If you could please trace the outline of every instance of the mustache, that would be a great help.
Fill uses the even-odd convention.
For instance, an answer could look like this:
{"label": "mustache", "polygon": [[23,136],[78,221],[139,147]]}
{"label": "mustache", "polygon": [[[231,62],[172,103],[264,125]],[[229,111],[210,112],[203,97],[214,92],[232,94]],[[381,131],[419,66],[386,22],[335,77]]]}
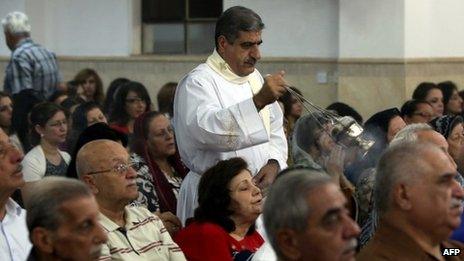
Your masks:
{"label": "mustache", "polygon": [[257,61],[256,59],[251,57],[251,58],[248,59],[244,62],[247,63],[254,65],[258,62]]}
{"label": "mustache", "polygon": [[463,200],[458,198],[453,197],[451,200],[450,207],[450,208],[454,208],[461,207],[463,203]]}
{"label": "mustache", "polygon": [[356,238],[352,238],[345,247],[343,251],[343,253],[347,253],[351,251],[356,251],[356,250],[358,243],[357,239]]}
{"label": "mustache", "polygon": [[14,173],[16,173],[21,172],[23,168],[21,164],[19,164]]}

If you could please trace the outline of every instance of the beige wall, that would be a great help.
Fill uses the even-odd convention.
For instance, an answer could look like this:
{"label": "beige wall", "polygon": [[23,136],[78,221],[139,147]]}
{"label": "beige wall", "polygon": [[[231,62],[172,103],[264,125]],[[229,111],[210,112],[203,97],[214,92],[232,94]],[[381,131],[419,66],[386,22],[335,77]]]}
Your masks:
{"label": "beige wall", "polygon": [[[65,81],[71,80],[79,70],[87,67],[95,69],[100,75],[106,88],[112,80],[118,77],[125,77],[143,83],[147,88],[153,101],[155,102],[157,93],[163,84],[170,81],[174,81],[178,82],[182,77],[200,63],[206,59],[206,56],[163,56],[151,57],[147,56],[145,57],[111,58],[59,57],[59,64],[62,76]],[[301,89],[304,95],[320,106],[326,106],[336,100],[336,83],[318,84],[316,81],[316,74],[321,71],[328,72],[329,76],[334,74],[336,70],[336,66],[335,62],[325,61],[313,61],[306,59],[297,60],[293,59],[273,59],[260,61],[258,68],[263,75],[281,70],[286,70],[286,77],[291,84]],[[3,82],[3,73],[9,58],[4,57],[0,59],[0,78]]]}
{"label": "beige wall", "polygon": [[[261,61],[258,67],[263,75],[285,69],[288,82],[297,87],[303,92],[304,96],[316,104],[324,107],[333,102],[338,101],[348,103],[360,112],[365,119],[377,111],[396,106],[400,107],[410,97],[417,84],[423,81],[430,81],[437,82],[447,80],[455,81],[460,89],[464,84],[464,59],[411,59],[407,60],[399,59],[342,59],[338,61],[327,59],[293,58],[268,58]],[[102,77],[105,89],[113,78],[123,77],[142,82],[148,89],[153,101],[156,103],[156,94],[161,86],[168,81],[178,81],[187,73],[206,58],[206,56],[158,56],[154,57],[144,56],[145,57],[111,58],[59,57],[60,67],[64,80],[71,80],[80,69],[88,67],[96,69]],[[321,72],[328,73],[328,83],[317,83],[316,75]],[[0,61],[0,78],[3,78],[3,74],[8,58],[2,57]]]}

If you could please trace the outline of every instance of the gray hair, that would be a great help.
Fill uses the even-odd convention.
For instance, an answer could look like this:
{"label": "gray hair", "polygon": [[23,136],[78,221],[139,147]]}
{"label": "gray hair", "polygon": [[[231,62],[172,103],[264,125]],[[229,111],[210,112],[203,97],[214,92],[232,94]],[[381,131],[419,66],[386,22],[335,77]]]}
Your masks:
{"label": "gray hair", "polygon": [[41,180],[36,182],[32,185],[30,197],[26,204],[27,216],[26,220],[29,231],[32,232],[34,228],[41,227],[53,231],[58,228],[63,217],[59,209],[64,203],[70,200],[86,197],[94,197],[91,191],[85,184],[78,180],[69,178],[54,176],[56,177],[46,177]]}
{"label": "gray hair", "polygon": [[264,224],[270,243],[278,256],[283,256],[277,244],[276,236],[278,231],[283,228],[288,228],[297,231],[303,231],[307,228],[308,218],[310,214],[310,209],[307,202],[307,198],[310,192],[316,188],[333,182],[329,176],[323,172],[306,169],[296,169],[285,172],[284,176],[278,178],[272,186],[266,199],[263,212],[263,218]]}
{"label": "gray hair", "polygon": [[408,142],[395,145],[388,148],[381,157],[377,166],[373,197],[374,197],[374,204],[380,217],[389,210],[392,198],[392,191],[395,185],[399,183],[403,183],[410,184],[416,181],[420,175],[420,171],[427,167],[427,163],[423,158],[425,151],[435,150],[444,153],[441,149],[434,144],[427,142]]}
{"label": "gray hair", "polygon": [[234,6],[224,11],[217,21],[215,31],[215,44],[218,49],[218,39],[221,35],[225,37],[229,43],[233,43],[238,37],[239,32],[242,31],[249,32],[260,31],[264,28],[264,24],[261,19],[261,17],[252,10],[241,6]]}
{"label": "gray hair", "polygon": [[395,136],[392,141],[391,141],[389,146],[395,146],[399,144],[411,142],[415,142],[419,139],[417,133],[423,131],[433,131],[433,128],[429,125],[425,123],[418,123],[416,124],[412,124],[408,125],[399,131]]}
{"label": "gray hair", "polygon": [[31,26],[28,19],[27,15],[21,12],[16,11],[8,14],[7,15],[2,21],[2,25],[4,30],[4,32],[8,32],[15,35],[21,34],[25,34],[29,35],[31,30]]}

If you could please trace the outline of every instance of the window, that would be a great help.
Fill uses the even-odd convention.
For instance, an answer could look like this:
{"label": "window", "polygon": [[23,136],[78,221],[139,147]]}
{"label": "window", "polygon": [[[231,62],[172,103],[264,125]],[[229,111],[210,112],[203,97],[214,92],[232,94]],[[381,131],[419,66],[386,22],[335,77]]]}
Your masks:
{"label": "window", "polygon": [[214,36],[215,24],[223,9],[222,1],[218,0],[142,0],[143,42],[143,53],[166,54],[206,54],[212,52],[214,45]]}

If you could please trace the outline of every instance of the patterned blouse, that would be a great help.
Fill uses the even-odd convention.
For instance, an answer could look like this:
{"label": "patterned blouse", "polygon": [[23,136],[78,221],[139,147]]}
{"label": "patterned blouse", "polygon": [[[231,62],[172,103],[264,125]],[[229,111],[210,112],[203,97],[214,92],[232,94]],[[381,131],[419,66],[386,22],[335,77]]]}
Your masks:
{"label": "patterned blouse", "polygon": [[[154,186],[153,179],[149,167],[146,163],[142,157],[135,153],[132,153],[130,157],[132,162],[134,163],[134,168],[137,173],[137,177],[136,181],[138,186],[138,198],[131,203],[131,205],[138,206],[145,206],[150,212],[154,212],[159,211],[159,200]],[[178,176],[176,172],[172,169],[174,174],[175,175],[171,176],[164,172],[166,178],[171,186],[173,192],[177,199],[180,188],[182,182],[182,178]]]}
{"label": "patterned blouse", "polygon": [[67,172],[68,165],[65,160],[61,157],[61,160],[59,164],[57,165],[55,165],[52,163],[47,159],[46,160],[46,171],[44,176],[60,176],[65,177]]}

